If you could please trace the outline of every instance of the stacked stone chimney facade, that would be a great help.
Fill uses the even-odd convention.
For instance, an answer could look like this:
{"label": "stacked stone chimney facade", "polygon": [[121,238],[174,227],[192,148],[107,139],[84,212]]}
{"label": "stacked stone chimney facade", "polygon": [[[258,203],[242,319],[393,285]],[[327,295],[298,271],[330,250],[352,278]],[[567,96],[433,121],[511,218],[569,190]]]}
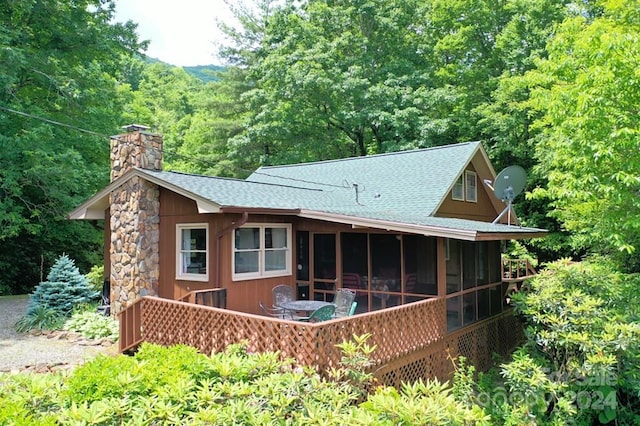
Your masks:
{"label": "stacked stone chimney facade", "polygon": [[[144,179],[133,177],[110,194],[110,251],[111,313],[115,315],[134,302],[139,297],[158,294],[159,262],[159,212],[160,206],[158,186]],[[111,181],[116,180],[134,167],[153,170],[162,170],[162,136],[145,132],[134,126],[129,133],[113,137],[110,143]]]}

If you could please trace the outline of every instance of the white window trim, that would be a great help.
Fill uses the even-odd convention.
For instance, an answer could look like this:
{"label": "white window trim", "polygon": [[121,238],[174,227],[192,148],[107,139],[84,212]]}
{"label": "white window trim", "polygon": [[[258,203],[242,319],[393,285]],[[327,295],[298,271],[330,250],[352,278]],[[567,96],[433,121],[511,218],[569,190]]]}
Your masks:
{"label": "white window trim", "polygon": [[[454,184],[451,192],[452,196],[452,199],[458,201],[464,201],[465,199],[465,182],[463,174],[461,174],[458,178]],[[456,188],[458,188],[458,186],[462,188],[460,197],[456,195]],[[461,185],[459,185],[459,181],[461,181]]]}
{"label": "white window trim", "polygon": [[[292,259],[292,225],[283,223],[248,223],[238,228],[259,228],[260,247],[257,249],[259,253],[258,260],[258,272],[236,273],[235,268],[235,255],[236,251],[235,244],[235,235],[232,233],[231,244],[231,257],[232,281],[241,281],[245,280],[285,276],[289,276],[292,274],[291,269]],[[287,232],[287,236],[285,262],[285,270],[265,271],[265,254],[267,250],[265,248],[265,228],[284,228]]]}
{"label": "white window trim", "polygon": [[[209,260],[210,260],[209,239],[210,241],[208,223],[184,223],[176,225],[176,279],[179,280],[209,282],[209,275],[211,268]],[[187,273],[183,272],[182,257],[182,231],[186,229],[203,229],[204,227],[206,234],[206,255],[207,263],[206,274],[201,274]]]}
{"label": "white window trim", "polygon": [[[477,177],[476,172],[470,170],[466,170],[464,174],[464,194],[466,202],[472,202],[477,203],[478,194]],[[469,188],[467,184],[468,180],[472,176],[475,183],[473,187],[473,198],[468,197],[468,192]]]}

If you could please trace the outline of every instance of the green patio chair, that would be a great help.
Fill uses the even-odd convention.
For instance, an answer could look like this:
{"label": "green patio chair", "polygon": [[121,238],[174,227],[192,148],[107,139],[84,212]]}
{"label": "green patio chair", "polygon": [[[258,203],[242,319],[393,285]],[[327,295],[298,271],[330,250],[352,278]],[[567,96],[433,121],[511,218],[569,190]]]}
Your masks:
{"label": "green patio chair", "polygon": [[302,317],[296,319],[306,322],[319,322],[328,320],[332,319],[336,308],[336,306],[332,304],[324,306],[317,309],[313,312],[307,317]]}
{"label": "green patio chair", "polygon": [[354,315],[357,308],[357,304],[359,304],[355,301],[353,302],[352,302],[348,315],[349,316],[350,316]]}

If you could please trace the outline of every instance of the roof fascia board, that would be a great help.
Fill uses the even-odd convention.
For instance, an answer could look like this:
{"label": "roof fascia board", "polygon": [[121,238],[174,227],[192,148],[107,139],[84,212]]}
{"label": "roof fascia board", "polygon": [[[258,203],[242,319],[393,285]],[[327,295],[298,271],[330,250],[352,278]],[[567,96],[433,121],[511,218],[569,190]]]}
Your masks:
{"label": "roof fascia board", "polygon": [[[479,233],[476,241],[482,241],[505,240],[516,240],[534,238],[540,238],[546,236],[548,232],[541,230],[537,232],[501,233]],[[515,228],[519,227],[511,225]]]}
{"label": "roof fascia board", "polygon": [[476,231],[430,226],[407,224],[376,219],[363,218],[315,211],[301,210],[299,217],[321,220],[351,225],[355,228],[372,228],[405,233],[418,234],[429,236],[446,237],[471,241],[475,241],[477,233]]}
{"label": "roof fascia board", "polygon": [[469,241],[485,241],[504,240],[532,238],[537,238],[545,236],[547,231],[533,232],[515,232],[511,233],[485,232],[435,226],[406,224],[402,223],[371,219],[313,211],[301,210],[299,217],[321,220],[351,225],[355,229],[359,228],[382,229],[388,231],[392,231],[430,236],[450,238]]}
{"label": "roof fascia board", "polygon": [[300,213],[300,209],[286,209],[268,208],[252,207],[230,206],[220,206],[220,213],[239,213],[248,212],[254,214],[268,214],[287,215],[291,215],[295,216]]}

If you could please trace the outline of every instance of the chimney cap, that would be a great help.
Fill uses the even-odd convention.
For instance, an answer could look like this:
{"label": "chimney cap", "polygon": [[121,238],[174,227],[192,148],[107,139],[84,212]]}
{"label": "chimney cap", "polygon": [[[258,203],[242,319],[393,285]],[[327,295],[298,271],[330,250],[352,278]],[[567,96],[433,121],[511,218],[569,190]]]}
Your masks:
{"label": "chimney cap", "polygon": [[139,124],[129,124],[121,127],[127,131],[127,132],[144,131],[148,130],[150,127]]}

